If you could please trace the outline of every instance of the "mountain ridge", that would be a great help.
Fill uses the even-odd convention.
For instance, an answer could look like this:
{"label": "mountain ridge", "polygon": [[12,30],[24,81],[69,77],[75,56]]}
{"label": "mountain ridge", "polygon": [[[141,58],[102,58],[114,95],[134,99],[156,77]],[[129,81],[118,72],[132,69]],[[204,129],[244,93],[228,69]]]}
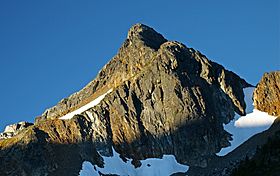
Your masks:
{"label": "mountain ridge", "polygon": [[[21,173],[18,175],[39,175],[43,173],[51,175],[77,175],[81,169],[83,161],[88,161],[101,168],[105,163],[101,156],[113,156],[113,148],[123,160],[131,159],[131,163],[137,168],[141,167],[141,160],[149,158],[160,158],[165,154],[174,155],[179,163],[194,167],[207,168],[211,160],[220,149],[230,145],[231,135],[223,129],[223,124],[229,123],[233,118],[235,112],[241,115],[246,115],[243,88],[252,86],[233,72],[227,70],[222,66],[209,60],[203,54],[176,41],[168,41],[161,35],[151,28],[141,24],[136,24],[129,30],[127,38],[117,54],[109,63],[104,66],[95,79],[78,92],[61,101],[55,106],[45,111],[42,116],[37,118],[35,124],[27,128],[12,138],[0,141],[0,150],[1,165],[6,166],[13,165],[0,171],[0,175],[11,175]],[[66,120],[58,119],[64,115],[77,109],[103,95],[112,89],[97,105]],[[37,163],[31,159],[35,156],[43,162]],[[45,156],[45,152],[50,153],[50,157]],[[32,157],[27,155],[33,151]]]}
{"label": "mountain ridge", "polygon": [[[128,36],[120,49],[118,54],[107,64],[101,69],[96,78],[79,91],[71,95],[67,98],[63,99],[55,106],[46,110],[41,116],[37,118],[36,122],[41,119],[54,118],[61,116],[72,111],[89,102],[103,93],[108,91],[108,86],[115,87],[131,77],[133,77],[135,73],[139,72],[148,64],[145,57],[151,58],[156,53],[152,51],[157,51],[164,43],[172,45],[172,41],[168,41],[160,34],[155,31],[151,28],[145,25],[141,24],[136,24],[129,29]],[[121,57],[124,55],[127,55],[126,47],[127,47],[132,44],[134,48],[135,47],[139,46],[147,50],[151,50],[151,56],[138,56],[140,52],[136,50],[136,57],[141,58],[134,62],[126,64],[126,63],[131,61],[135,55],[129,56],[128,55],[129,59]],[[205,62],[202,58],[200,61],[202,62],[204,67],[208,67],[210,65],[209,62]],[[195,52],[196,55],[201,56],[207,58],[199,52],[197,52],[191,48],[189,48],[190,51]],[[117,69],[111,68],[111,65],[119,67],[118,69],[123,71],[123,73],[118,73]],[[99,83],[104,81],[104,78],[108,85],[101,84],[101,87]],[[244,110],[240,110],[240,104],[238,112],[244,114]],[[185,45],[177,42],[173,42],[183,46],[187,48]],[[150,51],[147,52],[143,54],[150,54]],[[116,64],[116,62],[121,62],[122,64]],[[208,73],[201,73],[207,76]],[[129,68],[121,68],[125,65],[125,66]],[[123,79],[125,72],[127,75]],[[128,51],[129,52],[133,52],[133,49]],[[113,76],[115,72],[117,76]],[[109,75],[113,75],[112,79]],[[110,80],[114,80],[111,83]],[[248,84],[247,86],[252,86]]]}
{"label": "mountain ridge", "polygon": [[[130,28],[126,39],[119,50],[119,53],[102,68],[99,72],[95,79],[89,83],[83,88],[79,91],[71,95],[67,98],[62,99],[57,106],[59,111],[61,105],[63,110],[63,104],[67,104],[69,102],[68,99],[77,99],[77,97],[81,97],[85,96],[86,101],[80,104],[85,104],[92,100],[99,95],[105,92],[109,88],[105,85],[99,85],[99,78],[102,82],[103,79],[114,79],[114,78],[107,78],[105,72],[115,72],[115,69],[110,65],[115,65],[116,62],[122,62],[123,59],[120,58],[122,54],[122,50],[126,47],[132,42],[137,45],[139,43],[145,46],[146,45],[152,50],[159,47],[162,43],[167,41],[163,36],[155,31],[151,28],[145,25],[139,23]],[[55,118],[55,116],[61,116],[67,113],[72,111],[72,109],[79,108],[79,100],[74,101],[74,108],[70,108],[64,112],[55,113],[51,116],[52,111],[56,111],[56,106],[46,110],[42,115],[38,117],[36,121],[38,121],[42,118],[47,119],[49,115],[51,118]],[[136,63],[136,67],[130,64],[131,69],[130,67],[127,71],[128,77],[133,77],[133,72],[137,72],[141,68],[140,65],[144,66],[145,62],[143,63]],[[112,88],[117,86],[117,81],[114,81],[108,84],[113,84]],[[155,38],[155,41],[147,39],[147,37]],[[129,78],[124,78],[118,82],[122,82]],[[118,76],[114,77],[118,80],[121,78],[116,78]],[[119,69],[124,70],[124,67]],[[119,76],[123,78],[123,75]],[[70,101],[70,106],[72,106]],[[143,34],[144,36],[140,35]]]}

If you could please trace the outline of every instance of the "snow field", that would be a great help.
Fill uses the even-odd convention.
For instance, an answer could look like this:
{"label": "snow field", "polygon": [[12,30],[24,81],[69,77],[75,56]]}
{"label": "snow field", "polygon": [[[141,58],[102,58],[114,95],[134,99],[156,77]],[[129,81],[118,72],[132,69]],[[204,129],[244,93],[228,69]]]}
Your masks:
{"label": "snow field", "polygon": [[118,153],[113,149],[113,156],[111,157],[103,157],[105,163],[104,168],[100,168],[96,166],[94,166],[89,162],[85,161],[83,164],[82,169],[80,172],[80,176],[99,176],[99,172],[103,173],[104,174],[116,174],[122,176],[144,176],[142,175],[149,176],[168,176],[174,173],[181,172],[187,172],[187,171],[189,167],[178,163],[173,155],[165,155],[161,158],[151,158],[139,161],[143,164],[139,168],[135,168],[131,163],[132,159],[128,159],[128,160],[129,161],[125,162],[120,158]]}
{"label": "snow field", "polygon": [[253,102],[253,95],[254,89],[253,87],[250,87],[243,89],[245,97],[244,98],[246,105],[246,116],[239,116],[236,112],[235,115],[234,120],[233,120],[229,123],[225,125],[224,124],[224,129],[228,132],[234,136],[232,136],[233,140],[231,142],[231,146],[224,148],[218,153],[216,154],[219,156],[223,156],[234,150],[236,148],[251,137],[256,134],[264,131],[268,129],[272,124],[276,118],[276,117],[268,115],[266,112],[263,112],[256,109],[254,109]]}

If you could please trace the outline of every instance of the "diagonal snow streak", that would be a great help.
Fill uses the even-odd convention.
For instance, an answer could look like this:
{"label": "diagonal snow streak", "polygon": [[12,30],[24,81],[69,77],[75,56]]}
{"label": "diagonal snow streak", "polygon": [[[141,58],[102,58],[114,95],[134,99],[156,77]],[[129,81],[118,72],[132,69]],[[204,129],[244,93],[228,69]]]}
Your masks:
{"label": "diagonal snow streak", "polygon": [[85,111],[95,106],[101,102],[105,97],[108,93],[112,92],[113,89],[108,90],[107,92],[100,96],[95,99],[87,104],[77,109],[76,110],[69,113],[59,118],[60,119],[70,119],[75,115],[80,114]]}

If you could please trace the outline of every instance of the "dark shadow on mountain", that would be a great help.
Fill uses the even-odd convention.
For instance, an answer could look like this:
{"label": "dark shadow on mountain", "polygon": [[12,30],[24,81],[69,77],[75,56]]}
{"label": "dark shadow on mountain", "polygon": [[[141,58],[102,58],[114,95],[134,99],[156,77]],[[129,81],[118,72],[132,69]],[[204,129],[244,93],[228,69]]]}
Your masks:
{"label": "dark shadow on mountain", "polygon": [[216,156],[212,157],[209,161],[209,165],[205,168],[197,167],[190,167],[190,168],[187,174],[191,176],[209,175],[213,176],[222,174],[229,175],[232,171],[234,169],[238,167],[240,162],[241,161],[246,159],[247,158],[251,159],[250,158],[254,157],[258,149],[260,148],[267,143],[269,139],[273,137],[276,133],[280,133],[280,119],[276,119],[272,126],[267,130],[263,132],[257,134],[250,138],[234,150],[228,154],[224,156]]}
{"label": "dark shadow on mountain", "polygon": [[[78,175],[80,170],[81,170],[83,161],[89,161],[94,165],[101,167],[104,165],[101,157],[98,153],[93,139],[89,139],[74,143],[69,143],[61,144],[47,141],[50,139],[49,134],[39,129],[35,128],[30,137],[37,138],[25,144],[24,138],[14,145],[13,145],[0,151],[0,164],[1,166],[0,175],[43,175],[43,173],[47,173],[52,176],[65,175],[74,176]],[[186,158],[194,158],[196,161],[195,154],[204,150],[210,150],[206,145],[202,145],[196,141],[191,141],[191,143],[186,143],[177,136],[186,135],[186,140],[196,139],[196,135],[200,136],[200,132],[198,127],[205,124],[198,122],[192,122],[181,127],[176,131],[168,136],[162,136],[159,138],[153,138],[151,134],[147,134],[147,141],[135,141],[128,147],[137,147],[133,152],[132,158],[136,161],[140,159],[157,157],[158,158],[169,154],[174,155],[179,163],[186,164]],[[277,120],[268,130],[256,135],[227,155],[223,157],[217,157],[214,155],[206,156],[208,167],[204,168],[198,167],[191,167],[188,173],[190,175],[207,175],[207,173],[215,174],[215,170],[219,173],[220,169],[231,167],[236,161],[240,161],[246,157],[252,157],[255,153],[257,147],[265,144],[268,138],[280,130],[280,124]],[[125,151],[119,146],[113,146],[118,153],[122,154]],[[171,138],[172,144],[165,143]]]}

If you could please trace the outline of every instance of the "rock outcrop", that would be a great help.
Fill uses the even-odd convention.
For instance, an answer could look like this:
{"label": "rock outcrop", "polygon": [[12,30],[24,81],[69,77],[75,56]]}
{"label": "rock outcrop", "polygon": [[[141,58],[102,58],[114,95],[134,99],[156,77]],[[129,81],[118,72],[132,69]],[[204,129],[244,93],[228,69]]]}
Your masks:
{"label": "rock outcrop", "polygon": [[[223,147],[227,147],[232,136],[223,129],[223,125],[233,119],[235,112],[241,115],[245,114],[245,106],[243,88],[251,85],[234,73],[225,69],[223,66],[211,61],[198,51],[187,47],[181,43],[173,41],[168,41],[160,34],[151,28],[142,24],[136,24],[129,30],[127,38],[116,56],[101,70],[96,78],[80,91],[62,100],[55,106],[45,111],[41,116],[36,119],[36,123],[14,137],[0,142],[0,154],[1,166],[8,166],[15,161],[14,168],[8,167],[0,171],[2,175],[15,175],[19,172],[23,175],[39,175],[43,173],[54,175],[77,175],[83,161],[87,160],[97,165],[103,165],[99,155],[112,156],[112,146],[124,158],[132,158],[136,168],[141,164],[138,160],[154,157],[160,157],[165,154],[171,154],[175,156],[178,162],[192,166],[207,167],[209,159]],[[111,89],[113,89],[99,104],[68,120],[62,120],[58,118],[90,102]],[[34,153],[30,156],[26,156],[30,151]],[[43,158],[43,162],[36,161]],[[36,160],[32,160],[35,156]]]}
{"label": "rock outcrop", "polygon": [[81,168],[81,163],[85,160],[90,161],[99,166],[103,164],[102,159],[95,148],[95,146],[92,141],[92,131],[89,120],[81,116],[76,116],[70,120],[62,120],[58,119],[45,121],[45,122],[38,125],[30,126],[24,129],[17,135],[11,138],[0,141],[0,164],[1,168],[0,173],[1,176],[9,175],[13,176],[17,175],[22,176],[34,176],[49,175],[53,176],[70,175],[78,175]]}
{"label": "rock outcrop", "polygon": [[274,71],[276,72],[265,73],[262,78],[260,82],[258,84],[256,89],[254,93],[254,104],[255,108],[268,113],[271,115],[276,116],[280,116],[280,71]]}
{"label": "rock outcrop", "polygon": [[[274,122],[272,126],[266,131],[254,137],[257,141],[263,141],[261,142],[254,142],[254,145],[258,146],[256,152],[242,160],[234,169],[232,174],[233,176],[246,175],[250,176],[261,175],[270,175],[275,176],[279,175],[280,171],[280,159],[279,155],[280,147],[280,118],[277,118]],[[274,116],[280,117],[280,71],[273,71],[275,72],[265,73],[258,84],[254,92],[254,106],[258,109],[267,113]]]}
{"label": "rock outcrop", "polygon": [[10,138],[14,136],[20,132],[24,129],[32,125],[33,125],[33,123],[25,122],[20,122],[18,123],[12,124],[5,127],[5,129],[3,133],[0,133],[0,140],[3,139],[5,139]]}

